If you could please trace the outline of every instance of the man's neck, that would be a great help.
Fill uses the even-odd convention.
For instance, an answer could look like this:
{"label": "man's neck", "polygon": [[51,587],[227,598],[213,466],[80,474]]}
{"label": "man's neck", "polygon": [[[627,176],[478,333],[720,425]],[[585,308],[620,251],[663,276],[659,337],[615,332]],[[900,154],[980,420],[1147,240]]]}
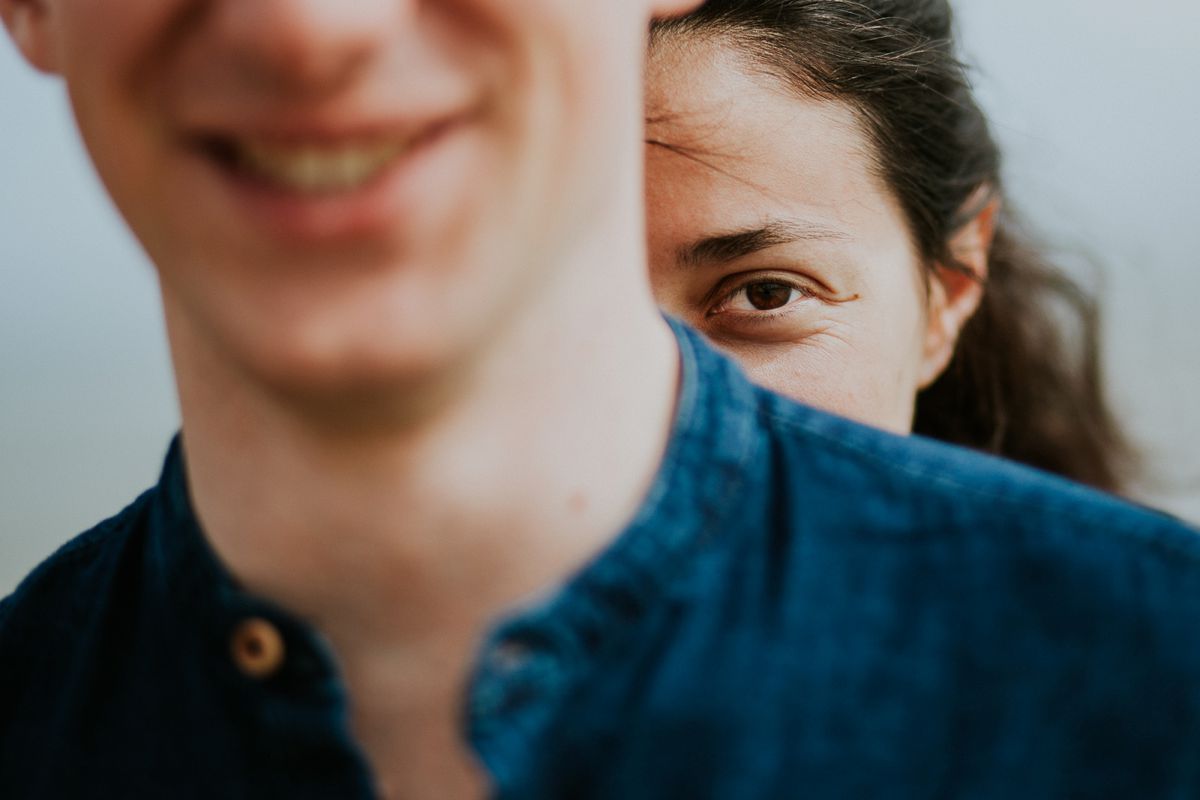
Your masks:
{"label": "man's neck", "polygon": [[635,270],[643,267],[634,248],[628,274],[613,270],[611,261],[581,270],[507,330],[465,375],[456,376],[436,410],[402,424],[367,431],[323,426],[269,392],[254,391],[215,358],[196,357],[196,347],[178,347],[187,331],[172,331],[183,414],[186,461],[195,507],[211,544],[233,574],[247,587],[313,622],[344,650],[398,647],[452,630],[476,630],[501,611],[556,584],[606,545],[633,516],[658,467],[669,431],[678,375],[676,344]]}

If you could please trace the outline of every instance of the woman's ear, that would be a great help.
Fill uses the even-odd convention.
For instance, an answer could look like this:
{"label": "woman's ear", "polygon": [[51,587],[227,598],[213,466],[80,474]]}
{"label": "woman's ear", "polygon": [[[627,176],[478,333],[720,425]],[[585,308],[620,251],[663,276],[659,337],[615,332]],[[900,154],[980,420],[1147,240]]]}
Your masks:
{"label": "woman's ear", "polygon": [[51,44],[50,20],[51,16],[46,0],[0,0],[0,15],[14,42],[30,65],[42,72],[53,73],[57,71],[57,64],[53,54],[54,50]]}
{"label": "woman's ear", "polygon": [[955,266],[937,265],[930,286],[925,342],[919,378],[919,389],[927,388],[941,375],[951,360],[961,332],[981,304],[988,274],[989,257],[1000,207],[1000,198],[987,199],[986,194],[991,188],[980,189],[968,204],[968,208],[986,200],[982,208],[954,234],[949,243],[949,252]]}

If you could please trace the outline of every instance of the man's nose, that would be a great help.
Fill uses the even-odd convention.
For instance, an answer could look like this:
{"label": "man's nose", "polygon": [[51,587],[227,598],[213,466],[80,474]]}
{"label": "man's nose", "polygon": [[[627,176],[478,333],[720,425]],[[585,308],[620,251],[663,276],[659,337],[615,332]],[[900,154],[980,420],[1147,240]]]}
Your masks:
{"label": "man's nose", "polygon": [[411,23],[418,0],[217,0],[214,21],[225,51],[245,70],[273,90],[291,94],[320,95],[336,91],[349,83],[373,61],[378,58],[403,27]]}

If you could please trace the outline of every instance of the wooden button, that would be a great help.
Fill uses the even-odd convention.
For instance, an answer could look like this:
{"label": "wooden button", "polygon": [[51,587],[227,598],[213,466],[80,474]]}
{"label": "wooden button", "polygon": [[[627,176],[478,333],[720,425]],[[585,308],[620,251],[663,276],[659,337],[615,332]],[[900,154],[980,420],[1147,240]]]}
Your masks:
{"label": "wooden button", "polygon": [[285,648],[283,639],[277,628],[268,621],[261,618],[249,618],[240,623],[234,631],[231,642],[231,651],[234,662],[245,675],[257,679],[264,679],[277,672],[284,662]]}
{"label": "wooden button", "polygon": [[498,672],[505,674],[510,674],[519,670],[527,664],[531,657],[531,650],[527,645],[514,641],[504,641],[497,644],[489,655],[491,666]]}

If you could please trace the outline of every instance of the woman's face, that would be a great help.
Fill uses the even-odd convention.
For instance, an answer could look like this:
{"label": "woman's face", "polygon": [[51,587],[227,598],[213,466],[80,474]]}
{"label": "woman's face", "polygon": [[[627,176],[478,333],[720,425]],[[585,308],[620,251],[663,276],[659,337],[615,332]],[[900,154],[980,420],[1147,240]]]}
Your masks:
{"label": "woman's face", "polygon": [[650,142],[647,151],[647,189],[651,277],[657,300],[666,311],[690,324],[739,361],[755,381],[791,397],[898,433],[911,430],[915,395],[942,367],[931,362],[927,285],[899,205],[876,172],[872,146],[851,108],[838,102],[808,99],[742,61],[733,50],[712,42],[667,42],[658,45],[650,60],[647,94]]}

